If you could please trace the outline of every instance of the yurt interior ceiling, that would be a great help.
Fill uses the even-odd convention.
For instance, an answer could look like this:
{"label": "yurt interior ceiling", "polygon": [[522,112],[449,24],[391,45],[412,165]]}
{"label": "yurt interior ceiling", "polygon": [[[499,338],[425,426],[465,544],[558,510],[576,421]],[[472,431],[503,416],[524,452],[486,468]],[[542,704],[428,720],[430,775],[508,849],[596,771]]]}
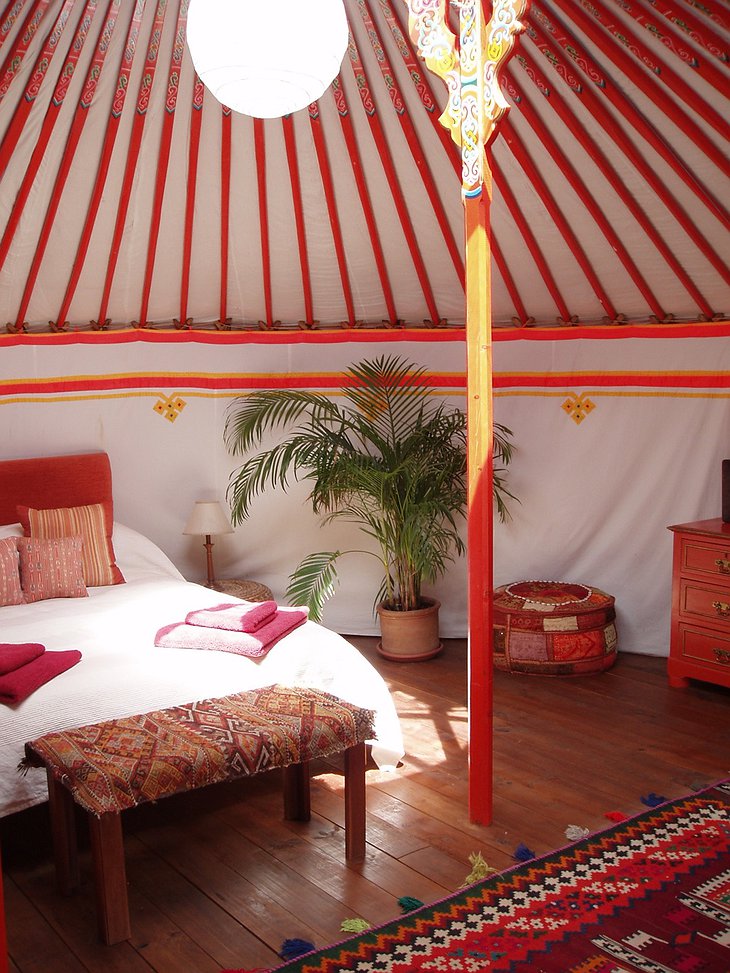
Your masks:
{"label": "yurt interior ceiling", "polygon": [[[204,572],[202,547],[181,532],[195,498],[223,498],[238,461],[224,447],[223,430],[230,401],[254,388],[297,387],[337,394],[343,369],[364,358],[393,352],[427,368],[448,400],[463,407],[466,387],[465,252],[460,152],[439,120],[447,90],[419,59],[409,35],[404,0],[344,0],[351,34],[339,77],[314,105],[281,119],[255,119],[222,108],[197,78],[185,43],[187,0],[4,0],[0,14],[0,446],[2,458],[103,449],[112,457],[116,518],[152,537],[191,580]],[[594,585],[616,596],[620,648],[662,656],[668,652],[672,524],[721,516],[721,460],[730,456],[730,162],[728,155],[730,8],[725,0],[533,0],[518,46],[502,75],[502,91],[510,108],[489,148],[494,416],[514,433],[511,520],[494,525],[494,582],[557,578]],[[305,483],[261,498],[251,519],[215,544],[218,574],[259,579],[280,596],[294,567],[309,551],[354,544],[346,525],[323,528],[308,507]],[[372,633],[377,569],[353,559],[328,607],[324,622],[342,633]],[[466,634],[466,561],[458,558],[439,587],[445,636]]]}

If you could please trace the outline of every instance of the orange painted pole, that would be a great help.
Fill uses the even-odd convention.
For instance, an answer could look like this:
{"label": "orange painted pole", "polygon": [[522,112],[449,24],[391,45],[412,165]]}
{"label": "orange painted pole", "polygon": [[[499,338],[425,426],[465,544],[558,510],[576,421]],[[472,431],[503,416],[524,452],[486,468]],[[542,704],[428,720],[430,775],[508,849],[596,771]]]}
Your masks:
{"label": "orange painted pole", "polygon": [[464,197],[466,294],[468,465],[468,640],[469,664],[469,817],[478,824],[490,824],[492,817],[493,779],[493,697],[492,643],[493,515],[492,475],[493,457],[492,404],[491,279],[490,275],[489,210],[491,199],[491,175],[485,163],[482,191],[479,196]]}

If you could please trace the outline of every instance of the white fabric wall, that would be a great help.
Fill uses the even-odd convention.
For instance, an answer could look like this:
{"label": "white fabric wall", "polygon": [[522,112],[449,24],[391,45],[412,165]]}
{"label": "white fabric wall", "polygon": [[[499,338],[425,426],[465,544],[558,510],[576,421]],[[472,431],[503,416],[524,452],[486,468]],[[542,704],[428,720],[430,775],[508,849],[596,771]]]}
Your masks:
{"label": "white fabric wall", "polygon": [[[517,450],[509,480],[520,500],[508,525],[495,522],[494,584],[523,579],[576,580],[602,588],[617,597],[620,650],[660,655],[668,653],[671,576],[671,524],[720,516],[721,460],[730,456],[730,339],[725,328],[708,337],[669,336],[666,328],[651,338],[606,338],[600,328],[593,337],[570,338],[570,331],[539,340],[540,332],[497,334],[494,349],[495,418],[513,428]],[[0,360],[0,458],[104,449],[111,455],[117,519],[151,536],[190,579],[200,579],[206,570],[202,540],[181,533],[195,498],[224,498],[229,475],[237,463],[225,450],[222,435],[227,407],[235,393],[271,382],[296,382],[312,388],[328,387],[349,363],[381,353],[401,353],[444,377],[450,400],[463,406],[465,350],[462,333],[339,333],[309,341],[297,336],[131,332],[99,335],[21,336],[3,339]],[[214,544],[217,577],[246,577],[265,582],[281,598],[289,573],[306,553],[361,545],[362,538],[345,525],[321,528],[308,507],[304,487],[262,497],[251,520]],[[354,555],[342,562],[340,590],[327,607],[325,623],[344,634],[377,632],[371,604],[379,579],[376,561]],[[442,635],[463,636],[466,632],[466,564],[459,560],[436,589],[442,604]],[[583,394],[593,407],[579,424],[570,415],[571,401]],[[166,399],[182,407],[165,418]]]}

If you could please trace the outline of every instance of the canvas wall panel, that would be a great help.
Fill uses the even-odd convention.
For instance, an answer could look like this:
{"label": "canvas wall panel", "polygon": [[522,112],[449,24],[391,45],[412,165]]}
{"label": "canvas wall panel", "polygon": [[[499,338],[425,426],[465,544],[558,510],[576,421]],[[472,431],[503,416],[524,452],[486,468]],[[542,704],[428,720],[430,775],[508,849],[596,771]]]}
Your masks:
{"label": "canvas wall panel", "polygon": [[[621,649],[665,656],[668,651],[672,540],[667,525],[720,515],[720,462],[730,455],[730,341],[726,332],[708,324],[697,338],[663,327],[642,338],[614,329],[496,333],[494,347],[494,413],[514,431],[516,450],[509,483],[519,498],[508,524],[494,523],[494,584],[521,579],[576,580],[605,589],[616,596]],[[338,394],[340,374],[350,363],[382,353],[398,353],[430,368],[448,401],[465,406],[465,346],[463,333],[340,332],[324,335],[201,333],[160,334],[134,331],[110,334],[7,336],[0,355],[0,457],[105,449],[114,467],[116,518],[152,537],[190,579],[200,579],[206,570],[202,540],[181,533],[195,498],[225,499],[229,476],[239,461],[224,448],[223,427],[233,398],[255,387],[297,386]],[[257,502],[251,519],[214,543],[217,576],[249,577],[266,583],[282,598],[290,571],[310,551],[362,547],[362,538],[344,523],[322,528],[307,506],[305,486],[296,486],[286,494],[270,492]],[[354,554],[342,561],[340,588],[326,610],[325,623],[345,634],[377,632],[371,604],[380,579],[376,559]],[[466,562],[460,558],[438,586],[444,636],[466,634]]]}

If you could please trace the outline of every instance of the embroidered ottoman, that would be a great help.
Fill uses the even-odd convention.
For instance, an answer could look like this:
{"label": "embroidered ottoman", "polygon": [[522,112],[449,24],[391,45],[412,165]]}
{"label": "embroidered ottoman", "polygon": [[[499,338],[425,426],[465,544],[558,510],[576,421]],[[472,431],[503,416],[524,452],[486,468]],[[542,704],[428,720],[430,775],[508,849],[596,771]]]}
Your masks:
{"label": "embroidered ottoman", "polygon": [[121,814],[127,808],[214,783],[255,775],[279,767],[284,769],[284,809],[287,820],[310,819],[309,761],[343,752],[345,784],[345,849],[347,862],[361,862],[365,855],[365,741],[374,739],[373,711],[358,707],[323,691],[276,685],[76,728],[53,732],[26,744],[23,769],[46,766],[57,878],[60,890],[68,895],[79,883],[74,804],[85,810],[90,832],[99,934],[108,945],[130,937]]}
{"label": "embroidered ottoman", "polygon": [[601,672],[615,663],[617,647],[614,597],[600,590],[582,584],[550,581],[519,581],[496,589],[493,594],[494,662],[498,669],[514,672],[559,675],[578,675]]}

